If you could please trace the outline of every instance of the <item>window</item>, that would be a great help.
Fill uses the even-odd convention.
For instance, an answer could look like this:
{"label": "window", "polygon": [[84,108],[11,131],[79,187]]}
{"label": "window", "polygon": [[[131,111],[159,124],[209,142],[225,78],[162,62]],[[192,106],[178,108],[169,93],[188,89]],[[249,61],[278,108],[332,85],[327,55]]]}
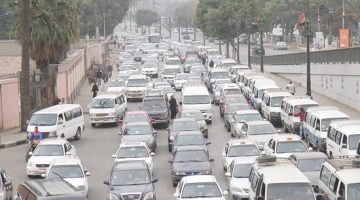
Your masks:
{"label": "window", "polygon": [[282,101],[281,106],[281,110],[284,110],[286,103],[285,101]]}
{"label": "window", "polygon": [[343,137],[342,144],[347,145],[347,135],[343,134]]}
{"label": "window", "polygon": [[331,140],[335,142],[336,130],[334,128],[330,127],[329,126],[328,132],[328,136],[327,137]]}
{"label": "window", "polygon": [[320,179],[327,187],[330,181],[330,179],[331,173],[329,169],[323,166],[320,174]]}
{"label": "window", "polygon": [[77,108],[73,110],[73,118],[76,118],[82,116],[82,113],[81,108]]}
{"label": "window", "polygon": [[322,131],[320,129],[320,120],[318,118],[316,121],[315,129],[320,130],[318,131]]}
{"label": "window", "polygon": [[306,124],[310,124],[311,116],[307,113],[305,113],[305,122]]}
{"label": "window", "polygon": [[251,187],[255,192],[256,190],[256,188],[259,178],[256,173],[254,173],[252,179],[251,183]]}
{"label": "window", "polygon": [[119,104],[120,103],[118,99],[119,98],[115,98],[115,104]]}
{"label": "window", "polygon": [[342,133],[338,131],[337,131],[335,139],[335,141],[339,146],[341,142]]}
{"label": "window", "polygon": [[314,116],[311,116],[310,123],[309,125],[312,127],[314,127],[314,126],[316,119]]}
{"label": "window", "polygon": [[68,121],[72,119],[73,119],[73,112],[72,111],[69,111],[64,113],[65,114],[65,118],[67,122]]}
{"label": "window", "polygon": [[330,190],[336,194],[337,189],[339,181],[339,180],[336,176],[332,175],[330,179],[329,186]]}
{"label": "window", "polygon": [[121,94],[120,99],[121,104],[125,102],[123,94],[122,96]]}

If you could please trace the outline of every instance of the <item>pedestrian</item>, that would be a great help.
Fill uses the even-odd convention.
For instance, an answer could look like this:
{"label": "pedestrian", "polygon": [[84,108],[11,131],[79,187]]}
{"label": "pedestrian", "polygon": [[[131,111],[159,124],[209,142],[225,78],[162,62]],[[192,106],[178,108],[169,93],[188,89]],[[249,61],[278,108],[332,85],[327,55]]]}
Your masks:
{"label": "pedestrian", "polygon": [[212,68],[214,67],[214,62],[212,58],[209,63],[209,67]]}
{"label": "pedestrian", "polygon": [[295,117],[299,117],[300,119],[300,126],[299,135],[303,138],[301,139],[305,139],[305,137],[303,129],[303,125],[305,117],[305,112],[303,107],[300,107],[300,112],[294,114]]}
{"label": "pedestrian", "polygon": [[96,97],[99,90],[99,89],[96,83],[94,83],[94,84],[91,91],[93,94],[93,98],[95,98]]}
{"label": "pedestrian", "polygon": [[108,64],[107,66],[108,76],[110,79],[112,76],[112,72],[113,68],[112,65]]}
{"label": "pedestrian", "polygon": [[178,110],[178,107],[177,102],[174,96],[172,94],[170,101],[169,100],[171,115],[171,119],[174,119],[177,114]]}
{"label": "pedestrian", "polygon": [[55,97],[53,105],[58,105],[61,101],[62,100],[58,97]]}
{"label": "pedestrian", "polygon": [[291,81],[287,84],[286,89],[290,94],[295,95],[295,85],[291,82],[293,81]]}
{"label": "pedestrian", "polygon": [[102,73],[102,78],[104,81],[105,84],[108,80],[108,72],[107,67],[104,67]]}
{"label": "pedestrian", "polygon": [[99,69],[96,74],[96,82],[100,87],[101,83],[102,75],[102,71],[103,70]]}

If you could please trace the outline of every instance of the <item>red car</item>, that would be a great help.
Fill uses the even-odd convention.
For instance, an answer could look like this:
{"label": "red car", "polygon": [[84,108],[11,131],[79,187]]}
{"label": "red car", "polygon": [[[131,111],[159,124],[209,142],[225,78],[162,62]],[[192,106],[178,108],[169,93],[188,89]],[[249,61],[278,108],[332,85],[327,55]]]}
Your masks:
{"label": "red car", "polygon": [[248,103],[244,96],[243,95],[235,94],[229,94],[231,95],[226,95],[224,98],[224,100],[220,102],[219,109],[220,107],[220,114],[222,118],[224,115],[225,107],[227,104],[238,103]]}
{"label": "red car", "polygon": [[121,133],[125,130],[126,126],[127,123],[140,122],[147,122],[151,124],[152,124],[154,120],[150,118],[147,112],[145,111],[133,111],[129,112],[126,112],[124,118],[121,120],[119,122],[121,126],[121,128],[120,133]]}

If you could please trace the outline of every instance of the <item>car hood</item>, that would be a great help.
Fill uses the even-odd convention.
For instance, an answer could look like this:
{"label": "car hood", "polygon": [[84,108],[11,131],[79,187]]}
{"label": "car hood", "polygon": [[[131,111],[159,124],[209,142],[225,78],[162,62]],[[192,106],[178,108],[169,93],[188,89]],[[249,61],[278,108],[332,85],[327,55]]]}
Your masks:
{"label": "car hood", "polygon": [[156,71],[158,69],[154,67],[155,68],[143,68],[142,71]]}
{"label": "car hood", "polygon": [[89,114],[93,114],[106,113],[106,114],[108,113],[115,112],[115,109],[113,108],[90,108],[89,110]]}
{"label": "car hood", "polygon": [[173,168],[175,172],[196,172],[207,171],[211,170],[210,163],[207,161],[203,162],[179,162],[173,163]]}
{"label": "car hood", "polygon": [[143,184],[139,185],[135,185],[119,186],[112,186],[111,184],[109,189],[111,193],[115,194],[120,196],[122,193],[142,193],[142,194],[153,190],[153,185],[151,184]]}
{"label": "car hood", "polygon": [[232,178],[230,182],[230,186],[235,186],[239,188],[245,189],[249,189],[250,188],[250,184],[248,178]]}
{"label": "car hood", "polygon": [[49,164],[54,160],[52,159],[65,158],[65,156],[31,156],[28,162],[30,162],[36,164]]}
{"label": "car hood", "polygon": [[143,142],[147,143],[152,137],[152,135],[124,135],[121,140],[121,142]]}
{"label": "car hood", "polygon": [[186,80],[175,80],[175,83],[180,84],[184,84],[188,81]]}
{"label": "car hood", "polygon": [[145,111],[150,115],[162,114],[167,113],[167,109],[165,108],[143,108],[144,112]]}
{"label": "car hood", "polygon": [[[217,198],[213,197],[211,198],[196,198],[196,200],[225,200],[225,198],[223,197],[215,197]],[[195,198],[181,198],[181,200],[192,200]]]}
{"label": "car hood", "polygon": [[279,107],[269,107],[269,111],[272,112],[279,112],[277,113],[281,112],[281,108]]}
{"label": "car hood", "polygon": [[311,183],[311,185],[318,185],[319,176],[320,172],[318,171],[306,171],[302,173],[308,178]]}

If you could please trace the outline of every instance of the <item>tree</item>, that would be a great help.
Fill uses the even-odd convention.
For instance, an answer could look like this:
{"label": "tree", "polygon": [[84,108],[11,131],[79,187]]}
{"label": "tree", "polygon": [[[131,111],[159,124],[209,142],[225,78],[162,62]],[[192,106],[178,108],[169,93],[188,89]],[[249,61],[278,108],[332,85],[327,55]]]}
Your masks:
{"label": "tree", "polygon": [[0,9],[0,22],[1,26],[0,33],[0,40],[2,40],[11,39],[11,35],[10,33],[11,28],[13,25],[13,13],[11,9],[11,3],[14,1],[8,0],[2,0],[1,6]]}
{"label": "tree", "polygon": [[150,10],[146,9],[144,10],[138,10],[135,15],[135,20],[138,26],[143,26],[150,27],[151,25],[155,23],[159,20],[159,16],[154,12]]}
{"label": "tree", "polygon": [[[36,67],[43,71],[47,71],[47,67],[49,63],[56,64],[60,63],[66,56],[67,51],[69,50],[71,44],[78,40],[80,25],[78,11],[75,0],[59,1],[37,0],[31,0],[31,7],[30,34],[30,57],[36,61]],[[15,23],[14,34],[16,39],[21,40],[22,38],[22,33],[21,24],[19,18],[15,17]],[[19,16],[19,9],[14,9],[15,13]]]}
{"label": "tree", "polygon": [[174,17],[181,27],[189,26],[194,26],[194,21],[196,17],[197,3],[196,1],[189,1],[181,4],[176,8]]}

